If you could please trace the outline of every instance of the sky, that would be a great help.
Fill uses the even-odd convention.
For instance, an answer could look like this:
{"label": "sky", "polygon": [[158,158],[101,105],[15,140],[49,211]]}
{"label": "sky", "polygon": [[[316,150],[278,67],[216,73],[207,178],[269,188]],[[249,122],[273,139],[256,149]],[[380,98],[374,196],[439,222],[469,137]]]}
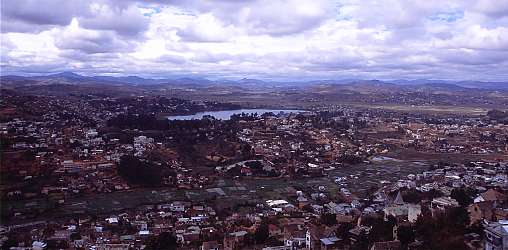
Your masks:
{"label": "sky", "polygon": [[70,71],[86,75],[136,75],[146,77],[196,76],[211,78],[248,78],[285,80],[320,79],[428,79],[508,81],[508,0],[304,0],[211,0],[207,1],[187,0],[87,0],[1,0],[1,74],[33,75]]}

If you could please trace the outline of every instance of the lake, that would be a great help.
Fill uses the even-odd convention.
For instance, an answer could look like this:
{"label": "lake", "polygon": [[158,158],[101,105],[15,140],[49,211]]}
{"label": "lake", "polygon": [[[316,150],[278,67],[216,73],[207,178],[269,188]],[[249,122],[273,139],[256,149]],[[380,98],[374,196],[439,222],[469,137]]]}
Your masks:
{"label": "lake", "polygon": [[277,109],[240,109],[238,110],[233,110],[213,111],[199,112],[195,114],[191,115],[186,115],[168,116],[167,118],[170,120],[186,120],[201,119],[205,116],[212,116],[217,119],[224,120],[229,120],[232,115],[237,114],[245,113],[246,114],[252,114],[256,113],[260,115],[271,112],[275,114],[284,113],[295,113],[306,112],[302,110]]}

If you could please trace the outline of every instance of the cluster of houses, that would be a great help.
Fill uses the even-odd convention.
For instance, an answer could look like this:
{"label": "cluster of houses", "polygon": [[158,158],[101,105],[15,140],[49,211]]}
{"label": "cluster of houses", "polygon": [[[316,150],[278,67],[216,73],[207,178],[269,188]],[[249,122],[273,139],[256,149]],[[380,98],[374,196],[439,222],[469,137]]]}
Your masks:
{"label": "cluster of houses", "polygon": [[[170,232],[175,238],[175,244],[182,249],[240,249],[254,246],[268,250],[285,249],[343,249],[365,240],[373,228],[361,221],[368,217],[375,217],[385,221],[395,219],[397,225],[412,224],[417,223],[424,207],[430,209],[433,216],[443,212],[450,208],[462,206],[444,187],[451,187],[458,181],[464,181],[463,185],[467,184],[467,169],[475,169],[477,174],[485,169],[495,169],[495,173],[487,174],[474,185],[478,187],[478,193],[466,207],[470,217],[470,224],[481,223],[485,229],[485,239],[476,247],[488,249],[502,249],[506,247],[508,208],[506,191],[508,182],[499,179],[506,178],[506,165],[491,166],[486,162],[476,162],[469,167],[452,167],[425,172],[414,179],[416,187],[428,185],[431,181],[439,184],[443,195],[426,201],[406,202],[402,196],[407,187],[399,187],[397,183],[386,185],[377,191],[371,200],[353,198],[349,200],[336,200],[323,197],[332,197],[324,186],[316,189],[322,195],[315,195],[314,191],[293,189],[287,199],[277,199],[257,200],[257,204],[247,209],[239,209],[226,214],[220,214],[212,203],[201,202],[179,201],[155,205],[147,205],[108,215],[80,215],[75,218],[4,226],[0,232],[5,241],[7,235],[17,234],[18,248],[10,249],[43,249],[52,247],[99,249],[138,249],[146,247],[163,232]],[[401,249],[401,244],[395,231],[392,240],[375,242],[371,242],[370,249]],[[258,235],[264,226],[268,240],[259,242]],[[350,225],[345,233],[339,233],[341,225]],[[322,219],[331,216],[334,222],[329,224]],[[461,179],[447,178],[452,172]],[[421,242],[414,242],[411,246],[416,250]],[[475,236],[474,240],[480,241],[479,236]]]}
{"label": "cluster of houses", "polygon": [[[471,248],[508,249],[507,162],[502,159],[433,165],[429,170],[412,173],[393,182],[382,178],[371,180],[377,187],[366,197],[358,196],[358,191],[343,180],[359,176],[340,177],[334,180],[328,174],[359,163],[368,165],[373,156],[383,155],[393,150],[393,146],[412,147],[418,151],[429,152],[502,156],[508,152],[507,143],[508,127],[502,124],[488,123],[479,118],[443,119],[430,124],[417,117],[388,116],[372,111],[359,112],[346,108],[287,115],[268,115],[254,119],[238,119],[239,132],[230,136],[249,146],[254,159],[231,162],[214,168],[212,176],[197,176],[177,159],[166,162],[176,173],[174,185],[164,187],[171,192],[162,202],[87,211],[86,198],[95,200],[96,195],[114,194],[131,195],[134,188],[118,175],[117,166],[123,154],[143,157],[154,151],[169,152],[161,140],[132,129],[120,135],[133,135],[127,139],[118,135],[116,129],[102,131],[108,119],[137,108],[134,104],[124,105],[116,101],[104,100],[97,106],[84,101],[55,100],[47,102],[56,107],[66,106],[65,110],[47,110],[41,118],[34,120],[17,118],[0,124],[0,135],[11,140],[0,171],[16,181],[2,184],[2,217],[10,219],[0,227],[0,246],[10,249],[143,249],[158,241],[163,233],[169,233],[177,246],[183,249],[235,249],[250,248],[271,250],[300,249],[346,249],[369,241],[367,247],[373,249],[400,249],[403,243],[396,232],[397,226],[417,224],[427,209],[433,217],[451,208],[464,207],[467,211],[471,225],[482,225],[485,233],[466,237]],[[381,221],[396,221],[389,239],[368,240],[376,229],[365,218],[375,218]],[[241,180],[253,182],[261,179],[286,184],[286,193],[244,185]],[[74,207],[83,207],[80,212],[52,219],[45,213],[54,208],[73,211]],[[435,193],[434,197],[423,199],[404,199],[410,192],[421,194]],[[468,202],[457,198],[457,190],[467,190]],[[417,249],[424,243],[414,240],[406,248]],[[208,192],[205,199],[193,199],[193,193]],[[241,195],[229,196],[223,190],[238,190]],[[116,103],[105,110],[99,108],[109,102]],[[332,189],[316,180],[334,185]],[[245,201],[238,206],[235,199]],[[212,181],[218,178],[223,184]]]}
{"label": "cluster of houses", "polygon": [[404,145],[416,147],[422,151],[432,151],[440,153],[458,153],[487,154],[508,152],[508,147],[507,140],[508,126],[500,123],[493,123],[487,122],[479,118],[465,118],[452,121],[449,119],[443,119],[436,124],[431,124],[420,121],[405,123],[399,123],[395,122],[391,125],[406,132],[407,138],[401,142]]}

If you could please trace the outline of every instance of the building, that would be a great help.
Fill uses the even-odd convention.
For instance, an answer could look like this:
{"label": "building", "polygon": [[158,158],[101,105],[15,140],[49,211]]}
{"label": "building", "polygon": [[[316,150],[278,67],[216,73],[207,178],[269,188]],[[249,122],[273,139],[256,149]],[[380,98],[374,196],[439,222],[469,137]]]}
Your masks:
{"label": "building", "polygon": [[392,240],[394,241],[375,242],[370,249],[371,250],[397,250],[401,249],[401,245],[400,241],[396,240]]}
{"label": "building", "polygon": [[472,204],[468,206],[468,211],[470,218],[471,224],[473,224],[484,219],[486,219],[490,221],[493,220],[494,214],[494,203],[490,201],[484,201],[482,202],[477,202]]}
{"label": "building", "polygon": [[321,250],[336,249],[339,247],[339,242],[342,240],[334,236],[331,237],[327,237],[323,238],[320,239],[321,246]]}
{"label": "building", "polygon": [[218,250],[220,249],[217,241],[207,241],[202,243],[201,250]]}
{"label": "building", "polygon": [[459,204],[455,199],[448,197],[441,197],[437,198],[434,198],[431,203],[431,209],[433,217],[436,213],[440,213],[443,212],[448,208],[457,207],[460,205]]}
{"label": "building", "polygon": [[490,189],[485,192],[481,194],[477,197],[474,199],[474,203],[482,202],[487,201],[491,201],[502,202],[506,200],[506,195],[503,194],[495,190],[491,189]]}
{"label": "building", "polygon": [[290,224],[285,226],[283,231],[284,235],[284,245],[290,247],[292,248],[290,249],[302,249],[306,247],[306,231],[304,230],[302,225],[294,224]]}
{"label": "building", "polygon": [[407,220],[410,222],[416,222],[417,218],[421,213],[421,206],[418,204],[411,204],[405,203],[400,192],[399,192],[393,202],[384,208],[385,217],[392,216],[399,220],[399,221],[403,221]]}
{"label": "building", "polygon": [[485,227],[485,230],[484,230],[486,238],[485,246],[485,250],[508,250],[508,220],[499,220],[501,221],[491,223]]}

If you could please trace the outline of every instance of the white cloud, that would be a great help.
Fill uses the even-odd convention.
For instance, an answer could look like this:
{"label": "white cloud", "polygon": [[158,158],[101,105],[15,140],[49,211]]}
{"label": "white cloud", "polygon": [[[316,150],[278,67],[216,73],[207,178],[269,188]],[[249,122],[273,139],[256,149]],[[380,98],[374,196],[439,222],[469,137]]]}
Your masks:
{"label": "white cloud", "polygon": [[192,42],[225,42],[230,40],[235,37],[237,32],[235,28],[231,25],[224,25],[221,21],[216,19],[212,14],[208,13],[199,16],[185,27],[178,30],[177,34],[182,40]]}
{"label": "white cloud", "polygon": [[505,1],[485,0],[419,1],[387,0],[381,1],[367,0],[307,1],[299,0],[195,1],[114,1],[110,0],[74,1],[49,0],[43,4],[39,1],[21,0],[2,8],[2,33],[1,68],[10,72],[74,70],[90,73],[104,73],[137,74],[158,76],[193,73],[209,76],[219,75],[245,77],[301,79],[301,77],[314,78],[364,77],[401,78],[421,77],[466,79],[470,78],[501,79],[505,77],[508,43],[508,6]]}
{"label": "white cloud", "polygon": [[134,49],[132,42],[118,37],[113,31],[93,30],[85,29],[81,27],[78,21],[74,19],[69,26],[59,30],[57,35],[55,32],[55,46],[62,50],[75,50],[87,54],[122,52],[127,52]]}
{"label": "white cloud", "polygon": [[141,9],[133,5],[123,8],[102,4],[94,3],[96,4],[91,4],[91,12],[95,14],[86,17],[80,18],[79,21],[84,28],[102,30],[112,30],[123,36],[135,36],[147,29],[149,24],[149,18],[143,14]]}
{"label": "white cloud", "polygon": [[508,16],[508,1],[498,0],[477,0],[475,4],[473,6],[474,9],[486,15],[488,15],[496,18]]}

